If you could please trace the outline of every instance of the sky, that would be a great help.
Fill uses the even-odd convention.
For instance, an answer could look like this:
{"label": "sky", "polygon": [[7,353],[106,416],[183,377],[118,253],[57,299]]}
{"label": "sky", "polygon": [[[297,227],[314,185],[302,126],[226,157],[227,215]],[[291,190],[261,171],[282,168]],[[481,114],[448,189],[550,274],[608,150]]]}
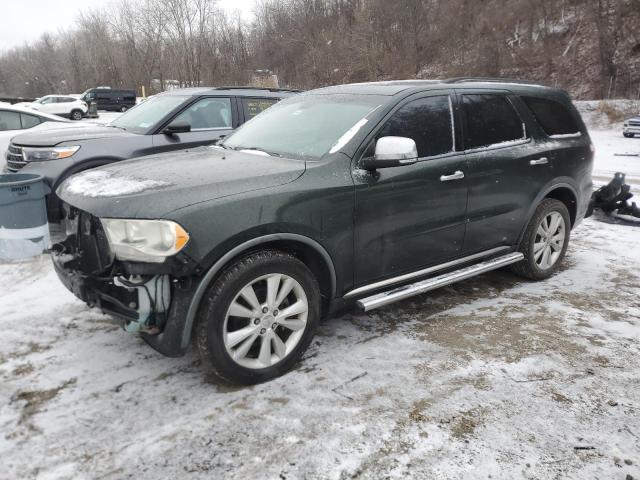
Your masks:
{"label": "sky", "polygon": [[[13,47],[36,40],[44,32],[56,33],[60,30],[65,30],[73,27],[75,19],[79,11],[91,9],[108,5],[115,0],[0,0],[0,51],[4,51]],[[226,10],[231,12],[237,9],[241,11],[242,16],[250,20],[255,0],[218,0],[218,5]]]}

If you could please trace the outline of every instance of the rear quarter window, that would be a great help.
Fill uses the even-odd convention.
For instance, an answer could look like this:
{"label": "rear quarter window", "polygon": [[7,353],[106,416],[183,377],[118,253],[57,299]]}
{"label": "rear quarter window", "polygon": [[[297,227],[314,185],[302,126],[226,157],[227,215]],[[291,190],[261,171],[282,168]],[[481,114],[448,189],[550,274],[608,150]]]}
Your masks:
{"label": "rear quarter window", "polygon": [[247,121],[251,119],[263,111],[272,106],[279,101],[278,99],[268,98],[243,98],[242,102],[245,118]]}
{"label": "rear quarter window", "polygon": [[576,135],[581,133],[580,128],[574,116],[564,105],[559,102],[552,100],[543,98],[522,96],[522,99],[532,112],[536,120],[546,134],[550,136]]}
{"label": "rear quarter window", "polygon": [[20,115],[21,119],[22,129],[28,129],[33,127],[41,123],[41,121],[39,117],[27,114],[25,114],[21,113]]}

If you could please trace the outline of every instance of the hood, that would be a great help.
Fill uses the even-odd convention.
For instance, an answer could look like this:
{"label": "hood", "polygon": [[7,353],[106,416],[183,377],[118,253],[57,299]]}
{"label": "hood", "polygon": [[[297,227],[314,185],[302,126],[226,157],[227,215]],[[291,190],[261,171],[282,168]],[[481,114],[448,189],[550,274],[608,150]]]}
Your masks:
{"label": "hood", "polygon": [[298,179],[305,171],[305,161],[266,156],[252,153],[239,152],[213,147],[201,148],[138,158],[83,172],[71,177],[61,184],[57,191],[58,196],[67,203],[99,217],[126,218],[161,218],[170,212],[195,204],[233,195],[284,185]]}
{"label": "hood", "polygon": [[66,143],[84,141],[95,139],[111,138],[136,135],[115,127],[102,126],[91,124],[85,124],[85,126],[79,126],[76,124],[72,127],[65,127],[49,129],[45,131],[30,132],[18,135],[13,139],[14,143],[21,146],[45,147],[58,145],[62,143]]}
{"label": "hood", "polygon": [[640,121],[640,115],[633,117],[626,120],[625,122],[632,121]]}

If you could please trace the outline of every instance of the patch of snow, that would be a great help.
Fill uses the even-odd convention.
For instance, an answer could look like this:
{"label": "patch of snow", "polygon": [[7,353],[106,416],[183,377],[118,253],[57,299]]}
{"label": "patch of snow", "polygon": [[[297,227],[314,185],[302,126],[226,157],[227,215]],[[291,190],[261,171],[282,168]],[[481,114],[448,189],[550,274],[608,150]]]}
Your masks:
{"label": "patch of snow", "polygon": [[368,121],[368,119],[364,118],[359,121],[344,134],[342,135],[330,150],[329,153],[335,153],[341,150],[358,132]]}
{"label": "patch of snow", "polygon": [[83,172],[73,176],[66,180],[62,186],[63,191],[74,195],[78,195],[90,197],[110,197],[140,193],[146,190],[165,187],[171,184],[167,182],[114,175],[111,171],[95,170],[91,171]]}
{"label": "patch of snow", "polygon": [[575,132],[577,133],[562,134],[558,134],[550,135],[550,138],[559,139],[578,138],[582,136],[582,132]]}

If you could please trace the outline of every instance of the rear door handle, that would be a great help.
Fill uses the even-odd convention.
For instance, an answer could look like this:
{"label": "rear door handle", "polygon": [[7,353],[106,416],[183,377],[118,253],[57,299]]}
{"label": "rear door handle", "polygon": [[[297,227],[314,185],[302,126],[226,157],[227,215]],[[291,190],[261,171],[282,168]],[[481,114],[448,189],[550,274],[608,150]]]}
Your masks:
{"label": "rear door handle", "polygon": [[530,160],[529,164],[533,166],[535,165],[539,165],[548,164],[548,160],[546,157],[542,157],[542,158],[531,160]]}
{"label": "rear door handle", "polygon": [[440,181],[443,182],[451,181],[456,180],[463,179],[465,174],[461,171],[459,170],[450,175],[443,175],[440,177]]}

